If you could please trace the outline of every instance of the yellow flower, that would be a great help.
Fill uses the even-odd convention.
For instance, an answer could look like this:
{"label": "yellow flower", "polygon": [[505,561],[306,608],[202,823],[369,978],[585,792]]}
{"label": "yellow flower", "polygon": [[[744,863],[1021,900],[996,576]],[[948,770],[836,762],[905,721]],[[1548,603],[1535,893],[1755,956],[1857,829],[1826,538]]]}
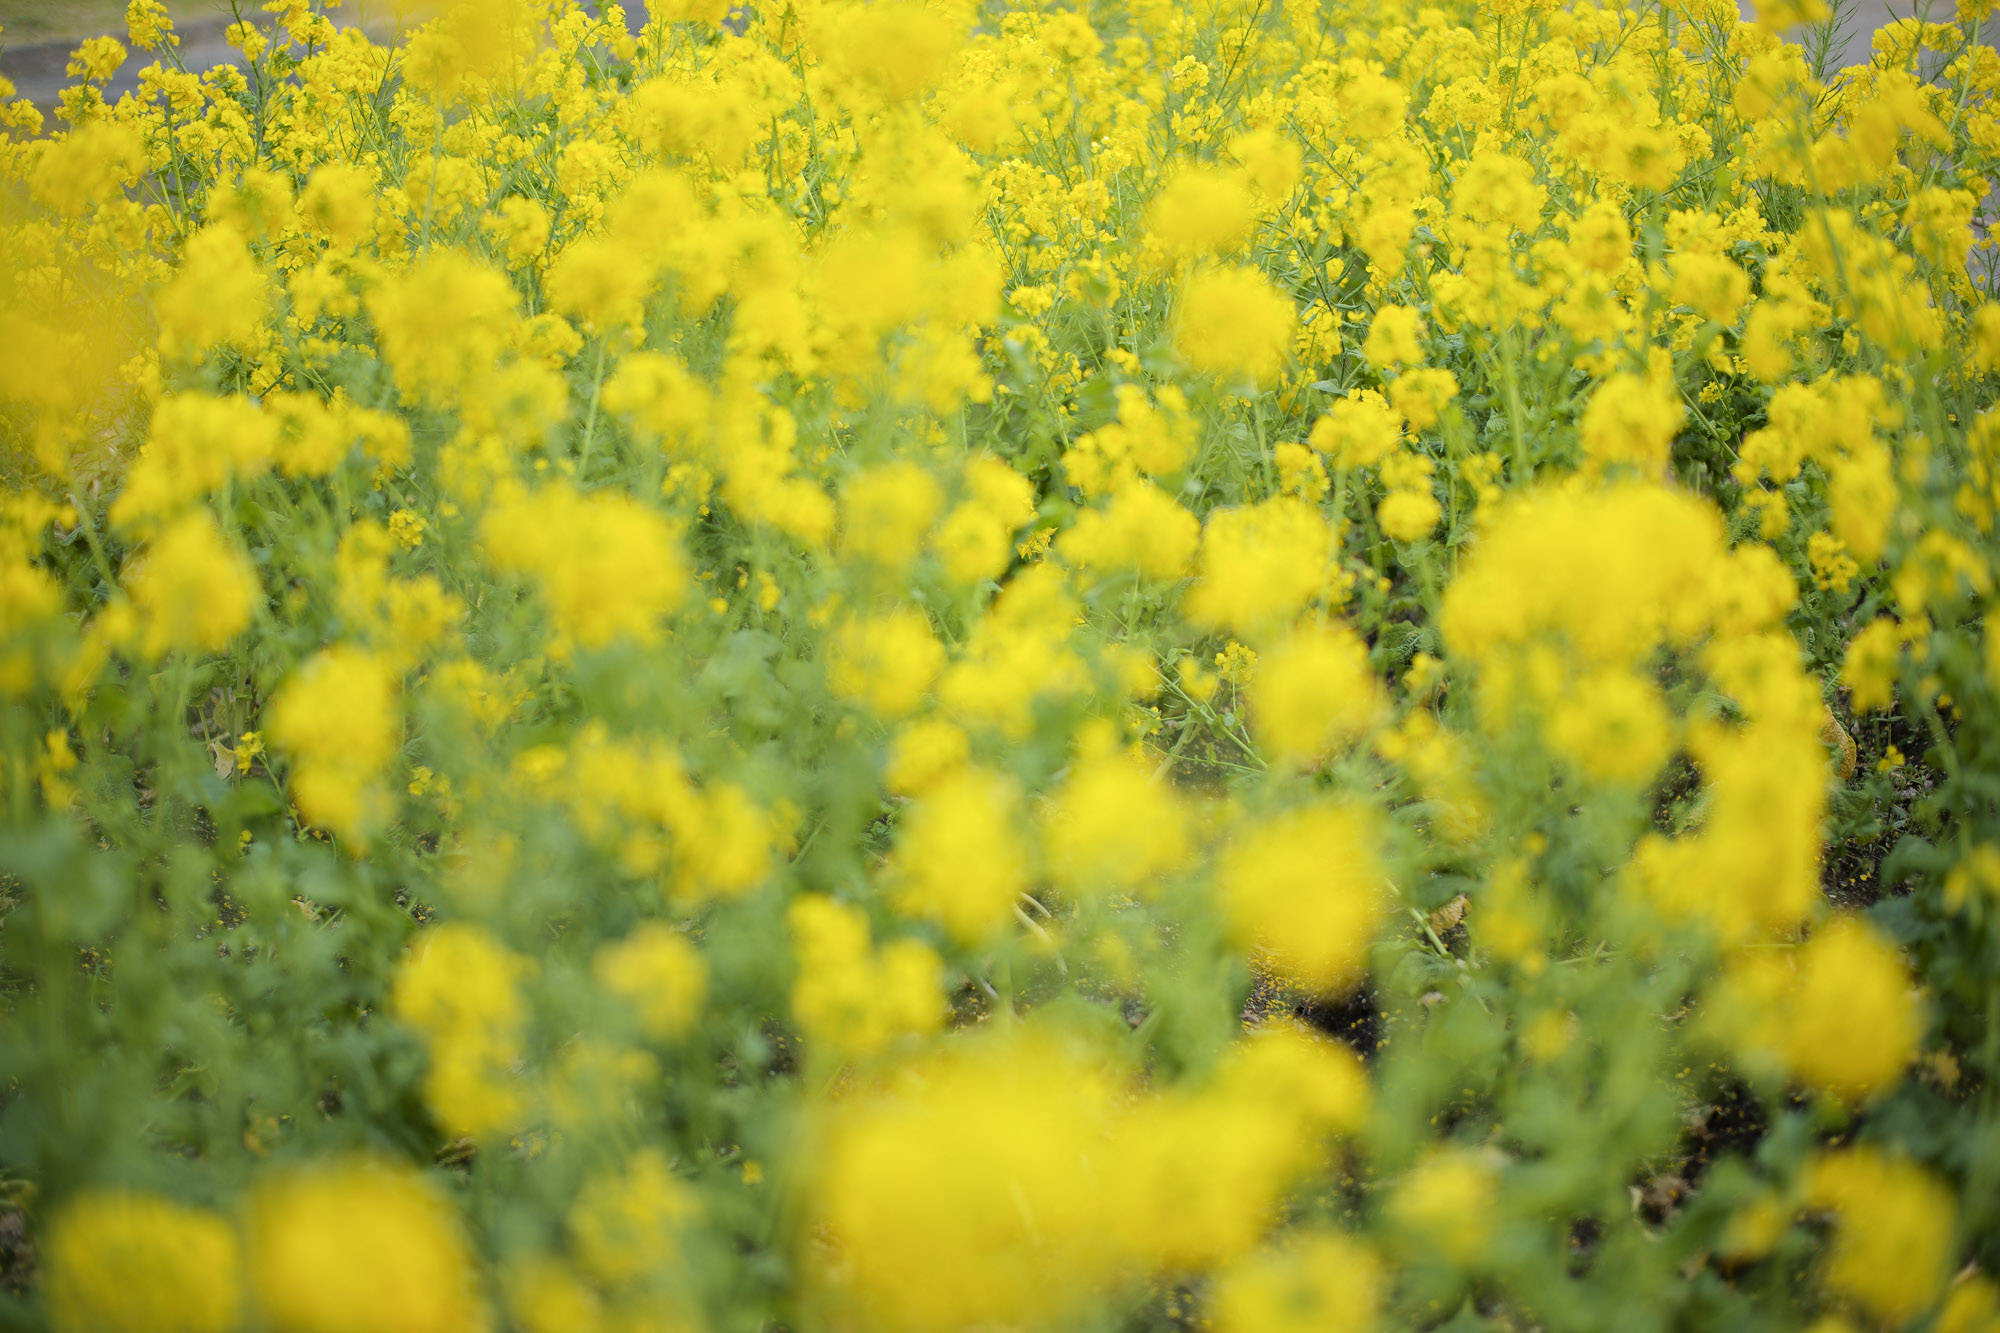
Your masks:
{"label": "yellow flower", "polygon": [[169,652],[216,652],[226,647],[248,625],[261,589],[250,563],[231,547],[206,509],[192,511],[169,525],[129,565],[124,579],[141,618],[141,654],[155,660]]}
{"label": "yellow flower", "polygon": [[511,1265],[505,1277],[508,1313],[525,1333],[597,1333],[605,1327],[601,1298],[588,1281],[568,1264],[545,1256],[536,1256]]}
{"label": "yellow flower", "polygon": [[1750,293],[1750,278],[1741,268],[1721,256],[1702,253],[1691,253],[1678,256],[1673,260],[1673,279],[1670,295],[1673,302],[1690,306],[1705,318],[1724,324],[1732,324]]}
{"label": "yellow flower", "polygon": [[1396,377],[1388,386],[1388,401],[1414,431],[1425,430],[1437,424],[1442,417],[1444,409],[1458,392],[1459,386],[1455,377],[1450,371],[1437,367],[1424,367],[1406,371]]}
{"label": "yellow flower", "polygon": [[1297,143],[1276,126],[1268,126],[1239,135],[1228,145],[1230,153],[1241,163],[1248,180],[1267,202],[1276,203],[1290,196],[1297,187],[1302,173],[1303,155]]}
{"label": "yellow flower", "polygon": [[1337,744],[1354,741],[1374,723],[1383,707],[1380,688],[1369,666],[1366,644],[1346,625],[1302,628],[1263,655],[1250,693],[1252,725],[1265,755],[1274,762],[1312,763]]}
{"label": "yellow flower", "polygon": [[967,767],[942,778],[915,800],[905,818],[893,857],[894,894],[899,909],[911,915],[935,920],[966,945],[978,943],[1011,918],[1019,895],[1027,887],[1028,855],[1016,827],[1019,792],[1010,778],[983,770]]}
{"label": "yellow flower", "polygon": [[1374,820],[1364,808],[1342,804],[1315,804],[1239,827],[1221,856],[1217,884],[1233,933],[1240,945],[1260,948],[1277,972],[1319,992],[1345,992],[1361,979],[1377,922],[1384,916],[1386,878],[1378,858]]}
{"label": "yellow flower", "polygon": [[740,897],[764,881],[770,872],[777,845],[784,832],[776,813],[766,809],[740,784],[725,781],[712,783],[678,812],[677,826],[679,856],[674,885],[677,892],[695,901]]}
{"label": "yellow flower", "polygon": [[614,237],[585,237],[564,248],[544,274],[544,288],[550,309],[576,320],[582,328],[601,334],[644,327],[644,302],[655,277],[650,267]]}
{"label": "yellow flower", "polygon": [[1610,670],[1591,674],[1565,691],[1561,698],[1551,702],[1546,728],[1552,747],[1595,780],[1637,786],[1649,781],[1670,756],[1676,735],[1664,698],[1653,684],[1630,671]]}
{"label": "yellow flower", "polygon": [[517,296],[505,276],[457,249],[436,249],[419,264],[373,290],[368,303],[382,357],[392,369],[407,401],[455,405],[469,386],[491,374],[517,316]]}
{"label": "yellow flower", "polygon": [[944,663],[944,649],[933,634],[928,617],[916,608],[904,608],[846,620],[832,634],[828,647],[828,681],[837,696],[860,704],[884,719],[894,719],[912,712],[921,704]]}
{"label": "yellow flower", "polygon": [[1594,467],[1605,468],[1615,464],[1629,464],[1648,477],[1664,475],[1673,438],[1685,414],[1677,395],[1655,381],[1627,373],[1613,376],[1598,387],[1585,410],[1581,430],[1585,459]]}
{"label": "yellow flower", "polygon": [[1149,892],[1156,880],[1177,870],[1189,854],[1188,812],[1167,783],[1124,754],[1109,752],[1079,758],[1043,816],[1043,848],[1051,876],[1068,892],[1079,895]]}
{"label": "yellow flower", "polygon": [[1791,1068],[1806,1082],[1854,1101],[1894,1082],[1915,1057],[1922,1030],[1922,1011],[1905,964],[1892,946],[1862,920],[1842,917],[1821,931],[1799,951],[1799,982],[1784,1023],[1782,1047]]}
{"label": "yellow flower", "polygon": [[924,718],[903,725],[893,736],[883,779],[888,790],[901,795],[916,795],[965,763],[970,755],[970,742],[962,727],[943,718]]}
{"label": "yellow flower", "polygon": [[402,508],[392,512],[388,529],[400,548],[406,551],[415,550],[424,543],[425,521],[421,515],[407,508]]}
{"label": "yellow flower", "polygon": [[1192,276],[1182,288],[1176,308],[1173,344],[1184,361],[1196,371],[1227,382],[1248,381],[1260,387],[1274,382],[1282,371],[1298,318],[1292,301],[1258,269],[1246,267],[1203,269]]}
{"label": "yellow flower", "polygon": [[1460,174],[1453,191],[1454,210],[1473,222],[1506,230],[1533,232],[1538,226],[1548,191],[1534,180],[1534,169],[1528,162],[1508,154],[1490,150],[1477,153]]}
{"label": "yellow flower", "polygon": [[397,679],[379,656],[342,644],[317,654],[282,684],[270,702],[264,730],[272,744],[295,759],[289,787],[303,814],[315,823],[360,841],[389,810],[383,774],[401,744],[401,722],[396,705]]}
{"label": "yellow flower", "polygon": [[602,403],[606,410],[633,418],[640,435],[653,437],[670,457],[699,457],[715,405],[707,385],[692,375],[678,359],[656,351],[637,351],[625,355],[603,388]]}
{"label": "yellow flower", "polygon": [[124,528],[167,519],[191,502],[219,488],[233,476],[251,478],[268,469],[278,442],[278,420],[244,397],[217,398],[188,392],[163,399],[155,409],[144,447],[111,510],[112,522]]}
{"label": "yellow flower", "polygon": [[698,949],[682,933],[658,922],[642,922],[622,939],[601,944],[593,957],[592,972],[598,984],[630,1006],[645,1033],[659,1039],[670,1039],[690,1029],[698,1018],[708,989],[708,965]]}
{"label": "yellow flower", "polygon": [[1619,205],[1611,200],[1598,200],[1583,210],[1571,226],[1571,249],[1576,258],[1588,268],[1601,273],[1612,274],[1622,268],[1632,258],[1632,235]]}
{"label": "yellow flower", "polygon": [[1327,455],[1335,466],[1345,468],[1374,466],[1397,449],[1402,438],[1402,424],[1396,411],[1374,390],[1362,390],[1337,400],[1326,414],[1315,423],[1310,436],[1312,447]]}
{"label": "yellow flower", "polygon": [[1171,580],[1185,576],[1192,562],[1200,531],[1199,521],[1159,486],[1135,479],[1116,490],[1105,507],[1083,509],[1060,537],[1058,549],[1065,558],[1081,568],[1107,574],[1130,570],[1150,580]]}
{"label": "yellow flower", "polygon": [[586,1180],[569,1208],[567,1222],[583,1267],[605,1283],[625,1283],[660,1274],[679,1263],[681,1255],[681,1229],[695,1214],[695,1202],[686,1186],[673,1174],[666,1155],[656,1147],[639,1148],[619,1169],[602,1172]]}
{"label": "yellow flower", "polygon": [[1773,31],[1783,30],[1820,22],[1828,16],[1827,0],[1756,0],[1753,7],[1758,26]]}
{"label": "yellow flower", "polygon": [[1953,1262],[1954,1197],[1946,1184],[1915,1163],[1867,1145],[1820,1154],[1807,1171],[1805,1196],[1809,1206],[1832,1211],[1837,1220],[1834,1238],[1823,1272],[1827,1286],[1887,1325],[1900,1325],[1930,1308],[1942,1291]]}
{"label": "yellow flower", "polygon": [[1432,1152],[1398,1183],[1389,1203],[1388,1214],[1393,1223],[1423,1247],[1459,1264],[1471,1263],[1482,1255],[1493,1233],[1499,1186],[1494,1161],[1482,1152],[1456,1147],[1443,1147]]}
{"label": "yellow flower", "polygon": [[1085,496],[1095,497],[1123,489],[1137,480],[1137,474],[1160,478],[1179,471],[1187,464],[1195,445],[1196,426],[1184,394],[1174,385],[1159,386],[1151,399],[1138,385],[1120,384],[1112,392],[1118,407],[1118,420],[1079,436],[1063,457],[1063,473]]}
{"label": "yellow flower", "polygon": [[1182,169],[1165,184],[1148,209],[1147,219],[1152,238],[1173,258],[1189,258],[1238,248],[1249,235],[1257,221],[1257,211],[1244,182],[1237,173],[1205,165]]}
{"label": "yellow flower", "polygon": [[137,49],[150,51],[179,46],[180,39],[175,33],[170,16],[161,0],[128,0],[126,20],[132,45]]}
{"label": "yellow flower", "polygon": [[1370,363],[1379,370],[1390,370],[1402,365],[1415,365],[1425,358],[1420,340],[1424,325],[1421,311],[1407,307],[1388,305],[1377,309],[1362,351]]}
{"label": "yellow flower", "polygon": [[1887,618],[1877,618],[1857,632],[1847,645],[1841,673],[1842,682],[1849,688],[1851,705],[1857,713],[1886,710],[1892,706],[1903,648],[1908,636],[1904,627]]}
{"label": "yellow flower", "polygon": [[2000,1290],[1991,1279],[1983,1276],[1973,1276],[1954,1283],[1943,1304],[1936,1327],[1939,1333],[1995,1333],[2000,1330]]}
{"label": "yellow flower", "polygon": [[55,1333],[224,1333],[238,1327],[241,1301],[239,1246],[233,1229],[217,1215],[146,1194],[122,1191],[93,1191],[69,1199],[54,1216],[43,1245],[40,1278]]}
{"label": "yellow flower", "polygon": [[945,1016],[942,990],[943,962],[932,949],[915,940],[894,940],[877,949],[871,945],[866,917],[859,911],[821,895],[807,893],[793,900],[787,915],[799,971],[792,987],[791,1009],[807,1036],[847,1059],[863,1059],[882,1051],[898,1038],[935,1032]]}
{"label": "yellow flower", "polygon": [[1512,499],[1485,522],[1478,547],[1447,590],[1439,622],[1449,648],[1489,661],[1540,639],[1558,639],[1583,661],[1628,664],[1670,637],[1688,639],[1717,614],[1713,575],[1728,557],[1720,515],[1706,501],[1662,486],[1622,485],[1601,492],[1566,488]]}
{"label": "yellow flower", "polygon": [[859,1316],[845,1321],[909,1333],[969,1327],[1062,1327],[1129,1261],[1117,1224],[1119,1201],[1107,1197],[1090,1165],[1116,1152],[1114,1087],[1100,1061],[1037,1027],[1019,1035],[963,1042],[903,1072],[892,1086],[838,1102],[829,1112],[813,1190],[813,1214],[833,1243],[808,1250],[820,1284]]}
{"label": "yellow flower", "polygon": [[899,1],[842,11],[830,22],[824,35],[823,58],[843,89],[891,102],[914,98],[935,84],[942,76],[954,51],[964,42],[966,33],[947,13]]}
{"label": "yellow flower", "polygon": [[374,175],[365,168],[349,163],[333,162],[318,166],[313,171],[299,200],[301,212],[339,247],[354,247],[373,234],[380,185]]}
{"label": "yellow flower", "polygon": [[477,926],[450,922],[425,932],[397,971],[390,1001],[395,1015],[423,1032],[430,1059],[424,1082],[425,1099],[441,1125],[451,1134],[480,1137],[506,1130],[520,1120],[525,1100],[513,1073],[525,1011],[516,984],[530,966]]}
{"label": "yellow flower", "polygon": [[584,494],[561,482],[496,502],[480,523],[481,541],[493,566],[503,572],[527,575],[536,584],[559,636],[584,648],[601,647],[621,637],[650,642],[662,618],[679,607],[686,595],[687,575],[678,543],[664,516],[627,495],[609,491]]}
{"label": "yellow flower", "polygon": [[126,58],[127,53],[123,45],[111,36],[100,36],[86,39],[71,53],[64,72],[70,77],[83,77],[93,82],[107,82],[113,77]]}
{"label": "yellow flower", "polygon": [[1277,466],[1280,492],[1297,495],[1309,501],[1320,500],[1328,491],[1329,481],[1319,456],[1308,445],[1288,441],[1278,443],[1273,449],[1273,460]]}
{"label": "yellow flower", "polygon": [[913,462],[897,461],[866,469],[852,476],[842,489],[840,503],[842,552],[878,565],[891,572],[900,571],[918,555],[925,534],[942,503],[941,488],[929,472]]}
{"label": "yellow flower", "polygon": [[1219,510],[1212,514],[1202,536],[1199,579],[1187,598],[1187,615],[1198,623],[1245,634],[1268,628],[1296,613],[1324,588],[1332,533],[1318,509],[1295,497],[1279,496],[1253,506]]}
{"label": "yellow flower", "polygon": [[218,343],[247,344],[253,341],[269,310],[270,286],[240,232],[228,223],[214,223],[188,239],[181,265],[156,298],[163,352],[169,356],[194,356]]}
{"label": "yellow flower", "polygon": [[1013,555],[1012,536],[1035,517],[1033,484],[1002,461],[987,455],[974,455],[965,464],[965,483],[970,494],[950,512],[931,539],[947,573],[958,583],[971,583],[999,577],[1006,569]]}
{"label": "yellow flower", "polygon": [[1442,517],[1442,509],[1435,497],[1429,490],[1396,489],[1384,496],[1377,508],[1377,520],[1385,534],[1399,541],[1410,542],[1419,541],[1431,534]]}
{"label": "yellow flower", "polygon": [[1711,1007],[1711,1024],[1754,1059],[1768,1060],[1805,1085],[1857,1103],[1893,1085],[1915,1058],[1922,1031],[1922,1009],[1900,955],[1862,919],[1843,916],[1823,927],[1788,961],[1767,951],[1754,951],[1731,960]]}
{"label": "yellow flower", "polygon": [[1366,1333],[1375,1323],[1386,1279],[1381,1264],[1366,1246],[1338,1233],[1306,1231],[1289,1235],[1274,1248],[1255,1253],[1219,1274],[1213,1300],[1213,1321],[1218,1333],[1312,1333],[1335,1328]]}
{"label": "yellow flower", "polygon": [[474,1258],[454,1210],[430,1183],[407,1168],[367,1157],[324,1162],[266,1180],[253,1192],[248,1230],[250,1263],[260,1312],[273,1333],[483,1333],[492,1325],[478,1289]]}

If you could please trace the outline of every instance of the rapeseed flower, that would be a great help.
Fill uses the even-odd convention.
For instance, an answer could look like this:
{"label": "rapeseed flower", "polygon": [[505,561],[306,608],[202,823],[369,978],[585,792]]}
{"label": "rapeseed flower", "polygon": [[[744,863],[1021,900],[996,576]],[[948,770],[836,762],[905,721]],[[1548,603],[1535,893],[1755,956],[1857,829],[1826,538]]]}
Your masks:
{"label": "rapeseed flower", "polygon": [[1229,384],[1246,380],[1260,387],[1276,380],[1289,350],[1297,316],[1292,302],[1258,270],[1240,267],[1203,269],[1189,279],[1179,295],[1175,328],[1175,348],[1191,368]]}
{"label": "rapeseed flower", "polygon": [[275,1330],[290,1333],[481,1333],[492,1325],[478,1288],[471,1250],[452,1205],[429,1182],[407,1169],[369,1158],[347,1158],[275,1174],[255,1188],[246,1224],[248,1257],[259,1315]]}
{"label": "rapeseed flower", "polygon": [[1340,992],[1355,986],[1364,974],[1372,932],[1386,907],[1386,878],[1379,859],[1374,821],[1365,809],[1352,805],[1318,804],[1237,826],[1221,856],[1218,887],[1234,936],[1244,945],[1259,950],[1280,973],[1317,991]]}
{"label": "rapeseed flower", "polygon": [[[1980,1260],[1981,1024],[1992,1007],[1996,758],[2000,329],[1982,220],[2000,149],[2000,66],[1978,44],[1988,2],[1881,28],[1861,65],[1838,71],[1781,35],[1816,5],[1388,4],[1034,7],[836,0],[778,9],[671,0],[629,17],[572,0],[396,0],[393,29],[292,0],[228,26],[233,65],[183,70],[167,5],[131,0],[124,35],[82,40],[51,116],[0,78],[0,904],[7,911],[9,1188],[41,1257],[23,1308],[58,1328],[683,1330],[1418,1327],[1460,1314],[1507,1326],[1610,1326],[1654,1308],[1704,1331],[1783,1316],[1972,1333],[1996,1308]],[[134,50],[151,62],[113,105],[108,78]],[[1858,1133],[1794,1153],[1844,1114]]]}
{"label": "rapeseed flower", "polygon": [[42,1278],[51,1325],[62,1333],[226,1333],[240,1325],[242,1294],[240,1248],[234,1229],[222,1217],[140,1192],[106,1190],[80,1193],[53,1219],[42,1256]]}

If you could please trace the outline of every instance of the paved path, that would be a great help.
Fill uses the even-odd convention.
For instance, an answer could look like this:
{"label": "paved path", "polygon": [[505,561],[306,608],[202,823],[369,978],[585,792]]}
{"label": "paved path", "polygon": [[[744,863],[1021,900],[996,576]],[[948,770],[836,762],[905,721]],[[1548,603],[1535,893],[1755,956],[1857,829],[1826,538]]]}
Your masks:
{"label": "paved path", "polygon": [[[56,104],[60,90],[79,81],[64,72],[74,41],[40,43],[0,51],[0,71],[17,86],[17,94],[34,102],[46,112]],[[240,59],[240,53],[224,41],[227,19],[201,20],[180,24],[176,30],[182,39],[178,53],[186,69],[197,73]],[[127,92],[137,92],[139,70],[159,59],[158,53],[133,51],[104,90],[108,101],[115,102]],[[114,34],[124,41],[127,35],[121,31]]]}
{"label": "paved path", "polygon": [[[0,72],[15,83],[19,92],[46,110],[54,106],[60,90],[74,81],[63,73],[73,43],[60,41],[0,50]],[[1853,0],[1854,22],[1840,60],[1843,65],[1867,61],[1872,32],[1893,17],[1908,17],[1923,0]],[[225,20],[205,20],[181,25],[181,57],[187,68],[196,72],[234,60],[238,54],[223,41]],[[110,84],[106,96],[112,101],[137,87],[137,71],[154,58],[149,53],[134,53]],[[381,14],[387,6],[367,0],[350,0],[333,15],[339,23],[366,22],[373,14]],[[646,21],[646,0],[624,0],[629,25],[636,31]],[[2000,47],[2000,14],[1987,25],[1986,41]],[[1956,8],[1947,0],[1928,6],[1933,17],[1944,18]],[[1751,0],[1738,0],[1744,15],[1751,13]]]}
{"label": "paved path", "polygon": [[[1935,0],[1931,4],[1920,0],[1851,0],[1852,24],[1839,61],[1840,66],[1864,63],[1869,59],[1872,33],[1890,20],[1913,17],[1921,7],[1931,21],[1947,21],[1956,11],[1956,4],[1948,0]],[[1986,44],[2000,46],[2000,15],[1986,23],[1983,35]],[[1739,0],[1739,9],[1747,18],[1753,12],[1750,0]]]}
{"label": "paved path", "polygon": [[[34,102],[46,112],[57,104],[60,91],[78,81],[64,72],[75,42],[63,41],[0,49],[0,73],[16,84],[17,94]],[[183,22],[176,30],[182,38],[179,54],[184,65],[192,73],[239,60],[241,54],[224,41],[228,19]],[[341,26],[363,25],[374,31],[388,32],[390,25],[378,20],[388,6],[363,0],[350,0],[329,16]],[[105,90],[108,102],[138,89],[138,71],[155,60],[157,54],[133,51]],[[646,20],[645,0],[623,0],[629,26],[636,32]],[[119,31],[113,34],[124,40],[126,33]]]}

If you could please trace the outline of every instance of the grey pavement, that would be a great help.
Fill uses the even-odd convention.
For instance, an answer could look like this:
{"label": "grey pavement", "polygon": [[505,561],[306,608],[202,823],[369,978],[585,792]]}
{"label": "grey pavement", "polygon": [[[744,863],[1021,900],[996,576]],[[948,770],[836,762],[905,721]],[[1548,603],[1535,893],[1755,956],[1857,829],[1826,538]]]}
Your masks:
{"label": "grey pavement", "polygon": [[[46,110],[54,106],[61,89],[74,82],[64,71],[73,43],[55,42],[0,49],[0,73],[15,83],[19,93]],[[1920,8],[1933,19],[1947,19],[1956,9],[1951,0],[1847,0],[1849,15],[1845,39],[1840,48],[1839,66],[1867,62],[1872,34],[1890,19],[1912,17]],[[186,68],[198,72],[236,59],[238,54],[223,41],[226,19],[189,22],[180,27],[182,42],[179,53]],[[378,28],[389,7],[380,0],[350,0],[332,15],[338,22]],[[134,52],[106,89],[109,101],[137,88],[138,70],[153,60],[152,54]],[[627,0],[624,6],[629,24],[635,32],[646,21],[646,0]],[[2000,15],[1986,25],[1986,41],[2000,46]],[[1738,0],[1745,17],[1752,12],[1750,0]]]}
{"label": "grey pavement", "polygon": [[[64,41],[0,48],[0,73],[17,85],[17,96],[26,98],[47,112],[56,105],[61,90],[79,81],[64,72],[75,42]],[[227,17],[184,22],[176,29],[182,40],[177,52],[186,70],[198,73],[240,59],[240,53],[226,43]],[[365,0],[351,0],[328,16],[342,26],[364,26],[372,32],[386,34],[393,31],[393,24],[386,19],[390,6]],[[115,102],[126,93],[138,91],[139,71],[160,57],[155,53],[133,51],[104,90],[108,101]],[[644,0],[627,0],[624,4],[628,26],[635,32],[645,23],[647,12]],[[123,41],[126,35],[123,29],[112,32]],[[268,17],[258,13],[256,17],[269,23]]]}
{"label": "grey pavement", "polygon": [[[1845,40],[1839,46],[1838,67],[1867,63],[1870,55],[1872,35],[1880,28],[1892,20],[1916,17],[1920,12],[1930,21],[1949,21],[1956,12],[1956,4],[1949,0],[1850,0],[1843,6]],[[1982,36],[1987,45],[2000,45],[2000,16],[1985,24]],[[1750,0],[1738,0],[1740,12],[1747,18],[1754,12]]]}
{"label": "grey pavement", "polygon": [[[17,95],[33,102],[46,112],[56,104],[61,90],[79,81],[64,72],[74,41],[40,43],[0,50],[0,72],[16,85]],[[240,59],[240,53],[223,40],[230,20],[217,18],[185,22],[175,28],[182,41],[176,52],[187,71],[198,73]],[[121,96],[138,90],[140,70],[162,58],[160,53],[132,51],[104,90],[107,101],[116,102]],[[352,24],[356,19],[336,10],[335,20]],[[127,33],[116,30],[113,35],[124,41]]]}

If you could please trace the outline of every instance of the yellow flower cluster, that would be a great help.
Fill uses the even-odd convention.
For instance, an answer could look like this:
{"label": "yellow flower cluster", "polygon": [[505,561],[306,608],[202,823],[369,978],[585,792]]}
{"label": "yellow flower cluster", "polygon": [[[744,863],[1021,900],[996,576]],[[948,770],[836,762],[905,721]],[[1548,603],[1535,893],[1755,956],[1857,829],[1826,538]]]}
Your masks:
{"label": "yellow flower cluster", "polygon": [[358,21],[334,0],[276,0],[232,15],[229,64],[197,71],[161,0],[129,0],[124,32],[81,42],[52,117],[0,80],[0,1050],[6,1074],[0,1252],[18,1214],[39,1262],[14,1315],[60,1330],[586,1332],[1412,1328],[1995,1328],[2000,890],[2000,255],[2000,62],[1979,39],[1993,0],[1883,26],[1860,64],[1835,68],[1846,4],[1562,0],[1074,5],[1065,0],[661,0],[638,15],[579,0],[400,0]]}
{"label": "yellow flower cluster", "polygon": [[[1366,1084],[1354,1056],[1332,1043],[1279,1028],[1257,1038],[1201,1088],[1174,1096],[1131,1097],[1116,1062],[1073,1035],[1038,1027],[1006,1036],[993,1035],[909,1068],[880,1092],[839,1107],[831,1122],[817,1181],[830,1248],[819,1282],[829,1305],[890,1329],[966,1327],[989,1321],[1046,1326],[1081,1317],[1147,1271],[1234,1260],[1273,1263],[1253,1253],[1271,1209],[1326,1134],[1352,1132],[1366,1112]],[[1341,1309],[1365,1313],[1367,1300]]]}
{"label": "yellow flower cluster", "polygon": [[372,1159],[358,1157],[327,1162],[268,1180],[250,1200],[239,1230],[223,1217],[146,1194],[117,1191],[84,1192],[70,1202],[51,1229],[46,1287],[51,1323],[63,1333],[117,1333],[122,1330],[172,1330],[176,1333],[222,1333],[239,1328],[247,1307],[256,1311],[257,1325],[286,1333],[361,1333],[361,1329],[414,1333],[476,1333],[492,1326],[475,1286],[472,1254],[449,1202],[413,1172]]}
{"label": "yellow flower cluster", "polygon": [[526,963],[477,927],[453,923],[429,933],[397,974],[391,1000],[397,1017],[423,1033],[430,1057],[424,1094],[437,1118],[452,1133],[478,1137],[511,1127],[522,1114],[522,1096],[511,1074],[519,1053],[526,1010],[516,982]]}

